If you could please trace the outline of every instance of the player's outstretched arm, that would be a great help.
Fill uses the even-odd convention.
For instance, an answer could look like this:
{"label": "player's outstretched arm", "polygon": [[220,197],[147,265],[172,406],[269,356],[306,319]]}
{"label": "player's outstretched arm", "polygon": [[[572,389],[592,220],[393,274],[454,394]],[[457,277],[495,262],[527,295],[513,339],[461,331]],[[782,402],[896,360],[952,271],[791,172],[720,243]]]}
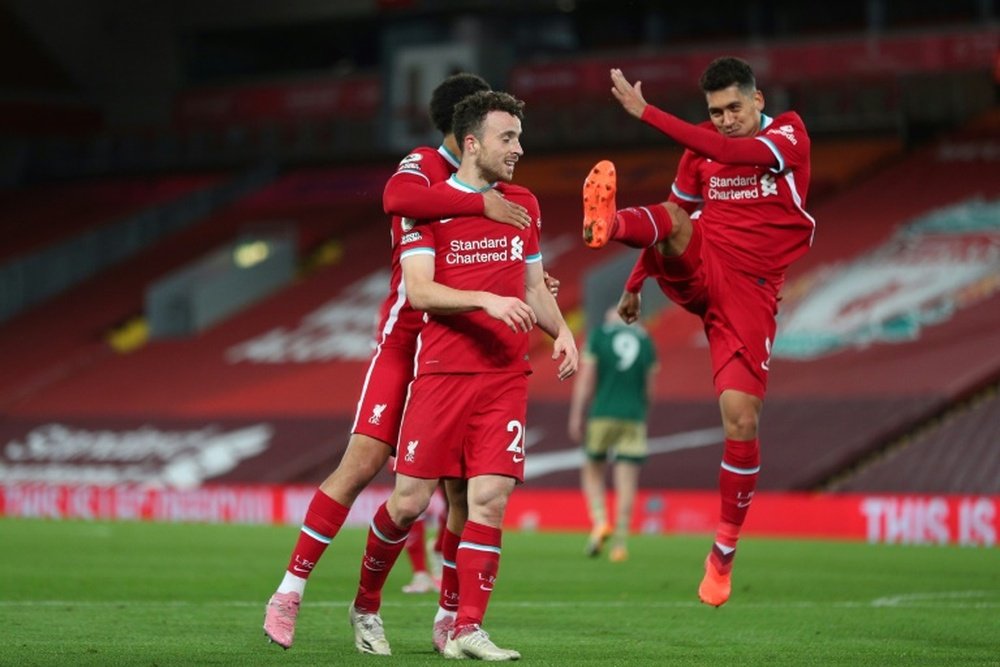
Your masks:
{"label": "player's outstretched arm", "polygon": [[460,191],[444,181],[431,185],[425,176],[400,171],[388,180],[383,193],[383,207],[386,213],[419,221],[463,216],[482,215],[495,221],[510,225],[520,229],[526,228],[532,221],[525,207],[508,200],[492,189],[481,194]]}
{"label": "player's outstretched arm", "polygon": [[643,97],[641,87],[641,81],[637,81],[634,85],[627,80],[620,69],[615,68],[611,69],[612,93],[626,111],[633,116],[641,119],[648,104]]}
{"label": "player's outstretched arm", "polygon": [[751,137],[732,138],[724,136],[717,131],[688,123],[646,102],[642,95],[641,81],[630,84],[620,69],[611,69],[612,93],[626,111],[670,137],[688,149],[720,163],[732,165],[750,165],[772,168],[778,165],[775,155],[767,145]]}
{"label": "player's outstretched arm", "polygon": [[460,191],[443,181],[432,185],[428,177],[421,173],[411,173],[400,169],[387,182],[383,192],[383,210],[389,215],[411,218],[415,220],[435,220],[440,218],[482,214],[484,210],[483,198],[480,194]]}

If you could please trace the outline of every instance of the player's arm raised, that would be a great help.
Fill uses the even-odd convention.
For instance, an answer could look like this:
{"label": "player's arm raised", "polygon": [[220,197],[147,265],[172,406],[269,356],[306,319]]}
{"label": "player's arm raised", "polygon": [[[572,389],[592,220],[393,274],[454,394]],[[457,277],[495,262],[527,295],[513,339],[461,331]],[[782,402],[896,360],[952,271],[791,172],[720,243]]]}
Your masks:
{"label": "player's arm raised", "polygon": [[490,292],[455,289],[434,281],[434,255],[429,253],[415,253],[401,257],[401,264],[407,299],[414,308],[435,314],[452,314],[482,309],[491,317],[502,321],[515,332],[519,331],[526,332],[531,330],[535,322],[535,314],[526,303],[517,298],[500,296]]}
{"label": "player's arm raised", "polygon": [[774,154],[768,146],[754,138],[728,138],[713,130],[691,124],[646,102],[642,94],[641,80],[631,85],[620,69],[611,69],[612,93],[627,112],[662,132],[690,150],[721,163],[733,165],[755,165],[771,168],[776,166],[778,162]]}

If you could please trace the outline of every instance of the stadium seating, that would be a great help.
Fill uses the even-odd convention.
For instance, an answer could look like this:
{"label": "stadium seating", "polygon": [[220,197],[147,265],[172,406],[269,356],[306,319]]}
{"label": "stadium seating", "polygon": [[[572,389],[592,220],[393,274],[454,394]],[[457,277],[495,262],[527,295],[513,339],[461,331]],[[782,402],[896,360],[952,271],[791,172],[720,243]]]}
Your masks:
{"label": "stadium seating", "polygon": [[220,181],[225,175],[218,173],[192,173],[164,176],[105,178],[82,182],[33,186],[21,189],[0,191],[0,232],[5,240],[0,251],[0,263],[13,257],[36,251],[78,233],[177,198]]}
{"label": "stadium seating", "polygon": [[885,451],[862,462],[857,471],[830,485],[830,491],[865,492],[873,489],[882,492],[915,493],[1000,494],[1000,464],[997,443],[1000,439],[1000,398],[995,389],[951,409],[931,426],[893,444]]}
{"label": "stadium seating", "polygon": [[[299,169],[123,264],[7,324],[0,332],[0,441],[19,439],[39,424],[67,423],[90,429],[204,429],[266,424],[271,435],[267,449],[231,466],[212,481],[319,482],[336,461],[350,423],[365,368],[376,307],[384,294],[389,247],[379,197],[392,165]],[[999,329],[1000,297],[990,291],[971,307],[959,302],[951,318],[922,327],[913,341],[848,344],[827,355],[776,359],[762,430],[764,461],[761,489],[872,488],[883,483],[874,473],[845,482],[844,473],[968,395],[1000,379],[1000,352],[989,332]],[[987,122],[911,153],[902,153],[898,140],[861,139],[836,145],[817,142],[812,211],[819,222],[815,248],[792,272],[784,294],[789,314],[833,276],[890,242],[898,228],[940,207],[978,196],[988,200],[1000,195],[995,159],[962,149],[996,140]],[[335,239],[340,260],[305,273],[289,287],[191,339],[152,342],[128,355],[114,354],[102,339],[111,328],[140,313],[146,284],[230,238],[247,226],[284,221],[297,225],[301,257]],[[712,488],[718,473],[718,412],[697,319],[668,307],[647,322],[662,354],[650,429],[654,454],[643,471],[642,485],[675,488]],[[589,252],[578,243],[580,175],[600,156],[616,159],[623,182],[620,204],[648,203],[663,197],[679,153],[669,148],[650,152],[632,151],[533,156],[518,167],[518,181],[532,188],[542,204],[545,266],[563,282],[559,302],[578,328],[584,275],[627,250]],[[543,335],[534,344],[527,442],[533,457],[548,466],[528,476],[536,486],[576,487],[579,478],[564,427],[571,383],[558,383]]]}

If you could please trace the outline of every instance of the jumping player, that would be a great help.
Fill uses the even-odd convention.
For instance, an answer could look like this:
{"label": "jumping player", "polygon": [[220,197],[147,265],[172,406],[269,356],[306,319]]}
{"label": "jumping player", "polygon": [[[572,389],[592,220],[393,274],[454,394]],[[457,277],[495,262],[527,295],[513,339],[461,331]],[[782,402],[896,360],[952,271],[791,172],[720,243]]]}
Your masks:
{"label": "jumping player", "polygon": [[719,481],[721,509],[715,540],[706,562],[698,597],[706,604],[720,607],[731,593],[731,572],[738,538],[755,491],[760,465],[758,426],[767,384],[771,350],[775,335],[778,295],[790,264],[809,250],[816,222],[805,210],[810,174],[810,139],[799,115],[789,111],[773,118],[763,114],[764,100],[749,64],[731,56],[713,60],[700,79],[710,121],[694,126],[645,102],[640,82],[631,85],[619,69],[611,69],[612,93],[627,112],[666,134],[685,147],[668,200],[662,203],[616,210],[617,180],[613,163],[605,160],[594,166],[584,183],[584,242],[597,249],[611,240],[644,249],[620,299],[618,312],[627,323],[638,319],[640,304],[639,293],[644,277],[653,277],[667,297],[702,319],[711,355],[714,385],[718,395],[725,437]]}

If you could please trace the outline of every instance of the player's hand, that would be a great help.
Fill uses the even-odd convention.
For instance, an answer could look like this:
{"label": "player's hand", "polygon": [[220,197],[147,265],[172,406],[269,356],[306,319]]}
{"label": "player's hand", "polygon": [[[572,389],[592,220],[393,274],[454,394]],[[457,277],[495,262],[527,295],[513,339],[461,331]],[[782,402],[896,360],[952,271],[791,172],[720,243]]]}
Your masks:
{"label": "player's hand", "polygon": [[612,85],[611,92],[627,112],[637,118],[641,118],[647,104],[642,94],[641,87],[641,81],[636,81],[634,85],[629,83],[620,69],[614,68],[610,70]]}
{"label": "player's hand", "polygon": [[483,193],[484,203],[484,215],[489,219],[516,227],[518,229],[524,229],[531,225],[531,218],[526,208],[507,199],[496,190],[490,189]]}
{"label": "player's hand", "polygon": [[572,376],[578,370],[579,360],[579,354],[572,334],[568,329],[564,329],[555,340],[552,359],[558,359],[562,357],[558,369],[558,377],[560,381],[564,380]]}
{"label": "player's hand", "polygon": [[559,290],[561,282],[556,278],[552,276],[547,272],[543,272],[543,274],[545,285],[554,298],[558,297]]}
{"label": "player's hand", "polygon": [[528,304],[515,297],[505,297],[488,293],[482,309],[490,316],[503,322],[514,332],[526,332],[531,330],[537,320],[535,313]]}
{"label": "player's hand", "polygon": [[619,300],[617,308],[617,312],[620,318],[627,324],[631,324],[639,318],[641,310],[641,295],[638,293],[633,293],[626,290],[622,294]]}

